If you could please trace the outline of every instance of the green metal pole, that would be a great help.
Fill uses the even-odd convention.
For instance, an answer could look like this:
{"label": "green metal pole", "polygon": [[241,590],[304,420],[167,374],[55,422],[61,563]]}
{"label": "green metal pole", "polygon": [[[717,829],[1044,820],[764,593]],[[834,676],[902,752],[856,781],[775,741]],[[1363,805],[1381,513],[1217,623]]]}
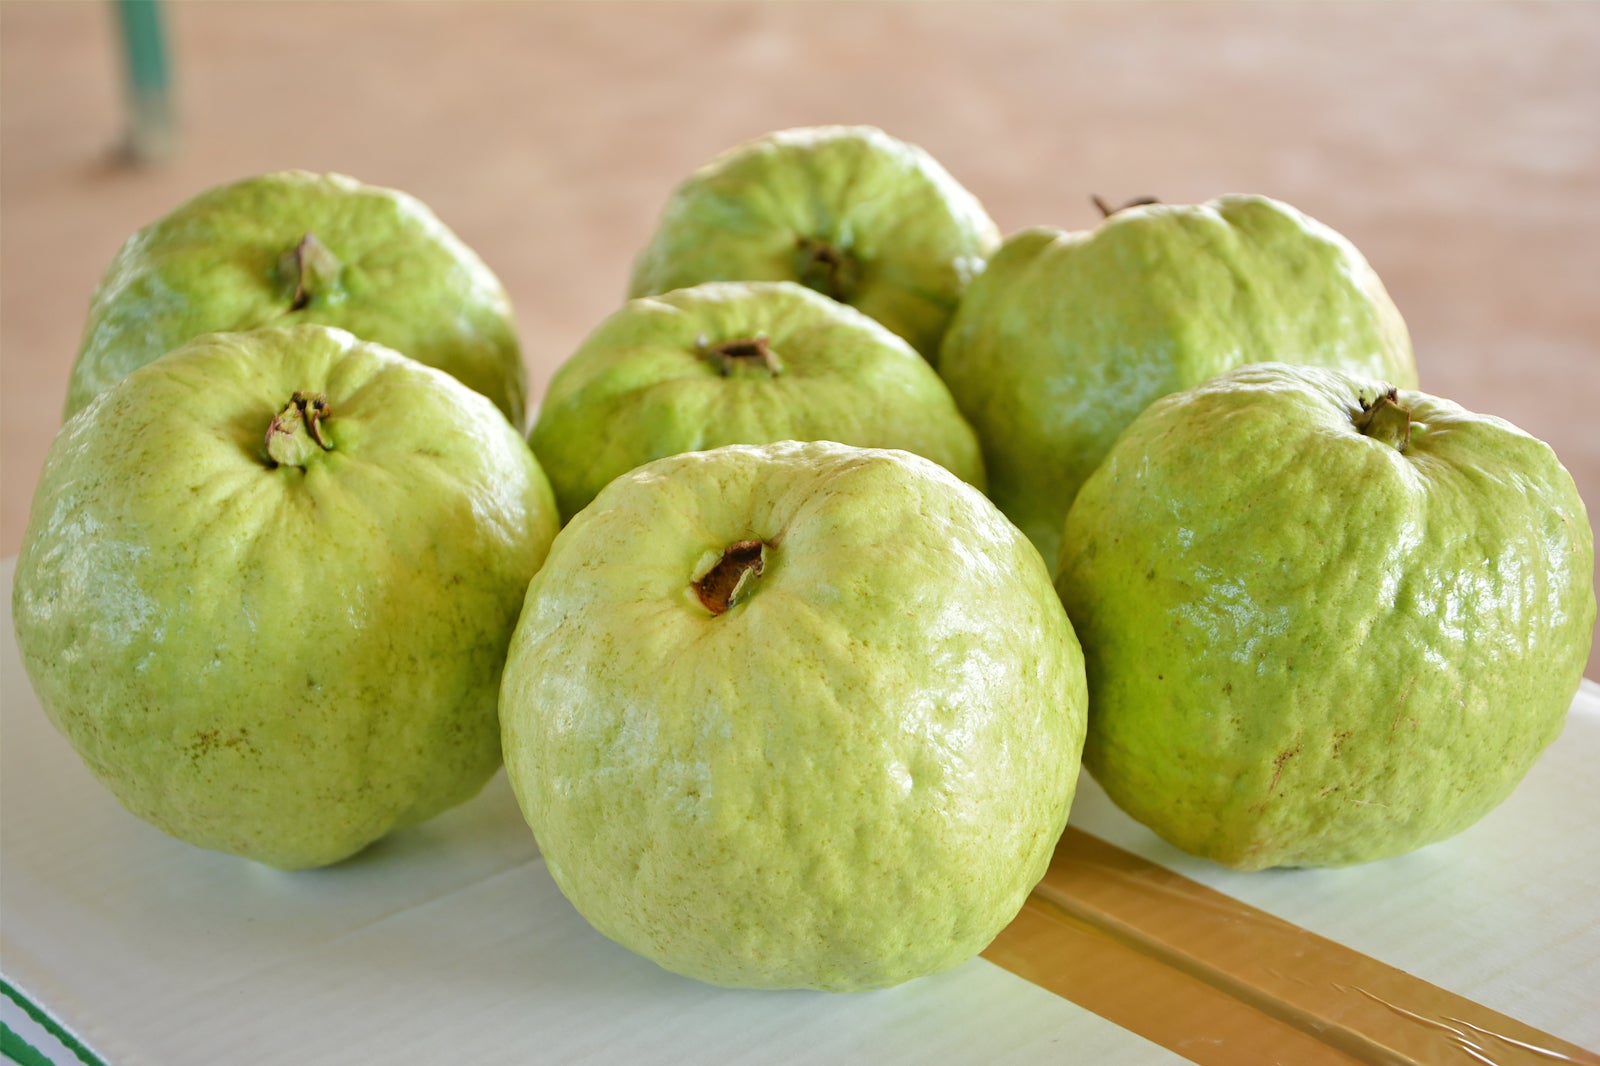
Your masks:
{"label": "green metal pole", "polygon": [[129,155],[137,161],[153,161],[170,155],[176,146],[176,125],[172,102],[168,56],[160,0],[115,0],[122,37],[128,93],[129,125],[126,148]]}

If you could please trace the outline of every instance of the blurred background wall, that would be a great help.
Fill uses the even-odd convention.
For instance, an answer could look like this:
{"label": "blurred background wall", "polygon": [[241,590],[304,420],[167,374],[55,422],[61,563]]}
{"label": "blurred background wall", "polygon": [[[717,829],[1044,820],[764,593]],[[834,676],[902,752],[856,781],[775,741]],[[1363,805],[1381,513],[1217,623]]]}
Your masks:
{"label": "blurred background wall", "polygon": [[342,171],[419,195],[500,274],[515,302],[535,399],[555,367],[621,299],[629,266],[675,181],[723,148],[776,127],[827,122],[873,123],[928,149],[981,198],[1005,232],[1033,223],[1086,228],[1097,220],[1090,194],[1116,202],[1145,193],[1178,203],[1243,190],[1285,199],[1348,235],[1374,264],[1410,323],[1425,389],[1508,418],[1551,443],[1575,475],[1593,515],[1600,504],[1600,4],[1194,4],[175,3],[164,8],[180,144],[166,162],[128,167],[116,155],[126,133],[125,79],[115,9],[109,3],[4,2],[0,20],[0,555],[17,552],[39,467],[55,429],[90,290],[122,239],[202,188],[246,174],[289,167]]}

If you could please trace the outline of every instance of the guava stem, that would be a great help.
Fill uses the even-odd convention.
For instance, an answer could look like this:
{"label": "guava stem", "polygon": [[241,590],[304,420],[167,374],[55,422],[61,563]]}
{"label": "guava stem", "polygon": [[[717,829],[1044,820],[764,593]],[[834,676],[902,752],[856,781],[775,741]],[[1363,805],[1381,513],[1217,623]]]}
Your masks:
{"label": "guava stem", "polygon": [[1397,388],[1390,387],[1371,402],[1361,399],[1361,411],[1353,417],[1354,424],[1362,434],[1386,444],[1403,453],[1409,444],[1411,422],[1409,409],[1397,403]]}
{"label": "guava stem", "polygon": [[724,614],[748,594],[752,583],[764,571],[766,546],[761,540],[745,540],[731,543],[725,550],[721,559],[701,578],[692,585],[701,603],[713,616]]}
{"label": "guava stem", "polygon": [[286,276],[294,279],[295,287],[291,298],[290,311],[303,310],[317,294],[325,292],[335,284],[342,265],[336,256],[312,234],[308,231],[297,245],[283,256],[280,262],[280,271]]}
{"label": "guava stem", "polygon": [[1133,207],[1155,204],[1162,202],[1155,196],[1141,196],[1133,198],[1116,207],[1112,207],[1109,203],[1098,195],[1091,195],[1091,201],[1100,212],[1103,218],[1108,218],[1117,213]]}
{"label": "guava stem", "polygon": [[842,302],[847,302],[856,287],[859,270],[855,256],[827,241],[802,236],[797,238],[794,266],[799,281],[807,287]]}
{"label": "guava stem", "polygon": [[321,452],[332,450],[332,444],[325,434],[322,423],[332,412],[325,395],[298,390],[286,406],[274,416],[266,432],[265,445],[266,453],[274,466],[290,466],[304,468],[313,457]]}
{"label": "guava stem", "polygon": [[763,367],[771,377],[777,377],[781,370],[766,335],[762,334],[751,338],[732,339],[711,346],[704,336],[697,338],[697,346],[714,360],[720,375],[727,377],[740,367]]}

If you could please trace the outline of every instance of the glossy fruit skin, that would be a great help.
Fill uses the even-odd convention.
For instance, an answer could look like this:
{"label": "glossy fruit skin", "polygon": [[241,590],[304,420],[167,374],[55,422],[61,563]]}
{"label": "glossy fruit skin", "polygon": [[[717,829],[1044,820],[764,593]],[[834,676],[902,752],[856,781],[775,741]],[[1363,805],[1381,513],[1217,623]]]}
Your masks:
{"label": "glossy fruit skin", "polygon": [[[924,150],[868,126],[818,126],[779,131],[731,148],[694,172],[674,190],[649,243],[636,260],[628,292],[632,298],[722,279],[803,282],[868,314],[932,359],[963,291],[999,243],[999,232],[977,199]],[[834,270],[820,268],[808,249],[838,253],[843,265]]]}
{"label": "glossy fruit skin", "polygon": [[[600,325],[553,376],[529,440],[553,484],[563,515],[570,518],[614,478],[657,457],[733,444],[762,444],[782,440],[831,440],[860,447],[901,448],[933,460],[981,489],[984,483],[979,443],[936,373],[907,343],[867,316],[792,282],[710,283],[630,302]],[[717,346],[761,338],[767,358],[718,356]]]}
{"label": "glossy fruit skin", "polygon": [[[313,323],[341,328],[444,371],[491,399],[519,429],[527,417],[525,376],[510,303],[501,283],[480,258],[417,199],[396,190],[367,185],[344,175],[283,170],[208,189],[131,236],[110,263],[94,295],[64,409],[67,418],[128,373],[205,333]],[[307,233],[312,233],[338,263],[330,276],[313,283],[302,307],[296,307],[297,276],[288,260]]]}
{"label": "glossy fruit skin", "polygon": [[1147,205],[1118,210],[1093,231],[1069,233],[1043,227],[1024,230],[1009,237],[967,293],[949,330],[936,365],[983,444],[991,497],[1052,561],[1058,552],[1061,527],[1073,498],[1125,427],[1153,400],[1240,365],[1270,361],[1322,366],[1382,378],[1402,387],[1416,387],[1416,371],[1406,327],[1375,273],[1347,239],[1291,207],[1265,197],[1236,195],[1197,205]]}
{"label": "glossy fruit skin", "polygon": [[1396,401],[1410,412],[1410,438],[1403,452],[1355,425],[1386,383],[1313,368],[1265,365],[1235,371],[1158,402],[1136,419],[1080,493],[1067,522],[1057,586],[1083,640],[1092,699],[1085,765],[1119,805],[1177,847],[1232,867],[1337,866],[1403,854],[1466,829],[1505,798],[1561,729],[1587,657],[1595,613],[1592,531],[1572,480],[1547,446],[1508,423],[1420,393],[1399,389]]}
{"label": "glossy fruit skin", "polygon": [[[614,481],[563,530],[530,590],[508,662],[500,704],[508,774],[557,885],[600,932],[673,971],[725,986],[854,990],[887,986],[970,960],[1014,916],[1051,856],[1075,788],[1083,725],[1081,654],[1037,552],[974,488],[910,453],[784,442],[679,455],[653,462]],[[729,547],[754,538],[766,544],[765,567],[729,611],[713,615],[690,587]]]}
{"label": "glossy fruit skin", "polygon": [[[518,433],[488,400],[445,375],[340,330],[304,326],[202,338],[125,377],[64,426],[50,450],[15,573],[14,614],[23,663],[46,712],[98,779],[133,813],[183,841],[288,869],[326,865],[474,795],[499,766],[497,703],[499,675],[523,594],[558,527],[549,486]],[[332,450],[317,449],[302,465],[275,465],[263,447],[268,424],[299,389],[324,396],[332,413],[320,426]]]}

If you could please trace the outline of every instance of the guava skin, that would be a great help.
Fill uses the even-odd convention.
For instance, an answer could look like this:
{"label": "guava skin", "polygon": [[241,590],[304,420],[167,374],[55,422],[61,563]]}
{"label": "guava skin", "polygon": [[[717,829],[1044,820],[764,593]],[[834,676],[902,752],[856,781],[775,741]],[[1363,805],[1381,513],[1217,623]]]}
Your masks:
{"label": "guava skin", "polygon": [[1134,421],[1078,496],[1066,522],[1057,586],[1084,644],[1091,697],[1085,764],[1118,805],[1177,847],[1231,867],[1338,866],[1399,855],[1459,833],[1501,803],[1560,731],[1588,654],[1595,611],[1592,531],[1572,480],[1546,445],[1503,421],[1418,392],[1399,390],[1394,400],[1410,417],[1362,430],[1363,407],[1385,393],[1387,383],[1315,368],[1263,365],[1240,369],[1157,402]]}
{"label": "guava skin", "polygon": [[[977,954],[1015,914],[1047,866],[1075,789],[1085,710],[1080,650],[1038,552],[979,493],[938,466],[906,452],[856,449],[832,443],[783,443],[682,454],[653,462],[614,481],[562,531],[529,591],[505,672],[500,707],[508,775],[557,885],[600,932],[670,970],[723,986],[855,990],[886,986],[953,967]],[[715,615],[693,589],[726,551],[763,544],[764,567]]]}
{"label": "guava skin", "polygon": [[[558,526],[549,486],[519,434],[489,401],[446,375],[336,329],[302,326],[204,337],[128,375],[64,425],[49,453],[16,569],[13,610],[23,662],[45,711],[98,779],[132,812],[180,840],[289,870],[329,864],[475,795],[499,765],[497,705],[499,675],[524,593]],[[302,389],[326,401],[318,431],[331,450],[310,443],[299,465],[273,465],[265,431]]]}
{"label": "guava skin", "polygon": [[792,281],[806,284],[871,316],[932,360],[961,295],[999,243],[999,232],[977,199],[924,150],[867,126],[820,126],[779,131],[730,149],[692,173],[671,195],[652,239],[636,260],[629,288],[630,298],[656,294],[709,281]]}
{"label": "guava skin", "polygon": [[[130,237],[111,262],[94,295],[64,409],[67,418],[134,369],[205,333],[313,323],[338,327],[444,371],[491,399],[519,430],[527,417],[525,376],[510,303],[500,281],[423,203],[399,191],[366,185],[344,175],[286,171],[249,178],[203,192]],[[294,252],[309,232],[322,250],[306,262],[303,287]]]}
{"label": "guava skin", "polygon": [[1289,206],[1260,196],[1225,196],[1202,205],[1142,205],[1114,212],[1094,231],[1069,233],[1046,228],[1027,229],[1009,237],[968,292],[951,324],[936,365],[983,444],[991,497],[1051,561],[1058,555],[1062,524],[1073,498],[1124,428],[1152,401],[1240,365],[1271,361],[1320,366],[1377,377],[1409,389],[1418,381],[1406,325],[1371,267],[1345,238]]}
{"label": "guava skin", "polygon": [[[791,282],[709,283],[631,302],[605,321],[557,371],[546,391],[530,441],[552,483],[563,515],[570,518],[614,478],[652,459],[730,444],[823,439],[864,447],[899,448],[930,458],[981,489],[985,483],[978,441],[935,372],[906,342],[863,314]],[[728,356],[718,349],[759,338],[764,351]]]}

